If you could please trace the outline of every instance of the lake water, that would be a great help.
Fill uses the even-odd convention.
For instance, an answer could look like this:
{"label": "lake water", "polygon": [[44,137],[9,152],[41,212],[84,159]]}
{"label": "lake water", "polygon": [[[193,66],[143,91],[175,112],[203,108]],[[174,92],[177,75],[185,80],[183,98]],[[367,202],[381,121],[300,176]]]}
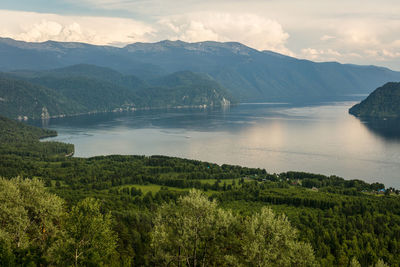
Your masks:
{"label": "lake water", "polygon": [[212,162],[264,168],[271,173],[293,170],[342,176],[347,179],[360,179],[370,182],[378,181],[400,189],[400,123],[396,121],[363,122],[347,113],[348,109],[356,102],[337,102],[306,106],[292,106],[288,104],[265,103],[253,104],[243,104],[222,110],[189,110],[143,111],[91,115],[51,120],[44,126],[58,131],[59,136],[51,139],[75,144],[75,156],[82,157],[114,154],[167,155]]}

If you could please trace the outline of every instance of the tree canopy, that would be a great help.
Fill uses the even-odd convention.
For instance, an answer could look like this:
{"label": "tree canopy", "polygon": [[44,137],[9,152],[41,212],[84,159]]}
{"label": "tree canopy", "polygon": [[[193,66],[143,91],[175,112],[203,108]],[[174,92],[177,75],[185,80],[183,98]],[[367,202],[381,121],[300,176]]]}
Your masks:
{"label": "tree canopy", "polygon": [[156,265],[169,266],[280,266],[312,266],[316,264],[313,250],[309,244],[297,241],[297,231],[290,224],[285,216],[276,216],[270,208],[263,208],[261,212],[243,220],[239,217],[233,215],[231,211],[218,208],[216,201],[210,201],[204,194],[197,190],[191,190],[188,195],[179,198],[176,204],[163,205],[159,208],[154,221],[154,226],[151,236],[151,245],[154,250],[154,260]]}

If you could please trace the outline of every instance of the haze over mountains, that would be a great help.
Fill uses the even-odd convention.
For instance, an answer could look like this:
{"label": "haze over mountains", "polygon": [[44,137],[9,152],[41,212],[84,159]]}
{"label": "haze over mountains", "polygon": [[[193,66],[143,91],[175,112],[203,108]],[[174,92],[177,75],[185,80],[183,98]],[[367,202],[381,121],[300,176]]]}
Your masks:
{"label": "haze over mountains", "polygon": [[30,43],[18,41],[7,38],[0,38],[0,71],[27,70],[44,70],[65,67],[76,64],[91,64],[110,68],[125,75],[134,75],[142,81],[153,81],[162,76],[181,71],[188,71],[206,74],[217,82],[224,88],[236,99],[242,102],[247,101],[255,102],[264,101],[292,101],[305,102],[337,99],[346,95],[369,93],[375,88],[389,81],[400,81],[400,73],[382,67],[349,65],[332,62],[324,63],[317,63],[305,60],[301,60],[268,51],[259,51],[238,43],[231,42],[227,43],[211,42],[187,43],[180,41],[164,41],[156,43],[136,43],[120,48],[108,46],[98,46],[80,43],[63,43],[51,41],[40,43]]}

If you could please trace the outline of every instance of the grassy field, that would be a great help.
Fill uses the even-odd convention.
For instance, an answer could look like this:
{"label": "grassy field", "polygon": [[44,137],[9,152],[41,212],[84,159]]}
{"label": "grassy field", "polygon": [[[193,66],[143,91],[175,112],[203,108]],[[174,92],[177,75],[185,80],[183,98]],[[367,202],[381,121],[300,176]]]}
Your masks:
{"label": "grassy field", "polygon": [[[136,184],[130,184],[128,185],[116,186],[112,188],[114,189],[121,190],[125,188],[131,188],[133,187],[142,191],[143,195],[144,195],[149,192],[150,192],[154,195],[162,189],[162,188],[165,189],[173,191],[179,191],[184,192],[184,191],[188,192],[192,188],[180,188],[167,186],[163,186],[154,184],[149,184],[145,185],[141,184],[142,185]],[[208,190],[203,192],[209,196],[213,195],[214,193],[218,193],[218,191],[212,190]],[[106,190],[101,190],[105,192],[109,190],[108,189]]]}
{"label": "grassy field", "polygon": [[124,188],[129,188],[136,187],[134,188],[139,189],[142,191],[143,195],[149,192],[150,192],[154,195],[156,193],[162,189],[160,188],[168,188],[168,190],[181,191],[186,191],[190,190],[186,188],[185,189],[173,187],[164,186],[153,184],[145,184],[147,185],[140,184],[142,185],[136,184],[128,184],[130,185],[117,186],[112,188],[115,189],[121,190]]}
{"label": "grassy field", "polygon": [[[232,185],[235,180],[236,185],[238,185],[241,178],[237,178],[235,179],[226,179],[220,180],[220,185],[224,185],[222,184],[226,183],[226,185]],[[200,179],[195,181],[199,181],[203,184],[207,184],[206,183],[211,185],[218,181],[217,179]],[[252,181],[249,179],[244,179],[245,183],[246,182]]]}

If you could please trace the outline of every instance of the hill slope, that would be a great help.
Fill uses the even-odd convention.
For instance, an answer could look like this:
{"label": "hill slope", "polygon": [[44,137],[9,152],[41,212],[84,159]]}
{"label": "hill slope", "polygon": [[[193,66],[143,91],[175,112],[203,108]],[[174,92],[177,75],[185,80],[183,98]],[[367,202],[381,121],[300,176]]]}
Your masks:
{"label": "hill slope", "polygon": [[223,87],[210,77],[192,72],[181,72],[168,75],[153,81],[151,85],[132,75],[124,75],[112,69],[90,65],[76,65],[64,68],[45,71],[16,71],[9,74],[1,74],[0,79],[0,114],[13,118],[26,117],[35,119],[97,112],[106,112],[118,110],[127,110],[141,108],[159,108],[189,106],[218,106],[230,103],[232,99]]}
{"label": "hill slope", "polygon": [[25,116],[29,118],[36,119],[44,118],[48,117],[48,114],[68,115],[86,111],[85,107],[77,103],[54,90],[19,79],[17,79],[9,75],[4,74],[0,74],[0,114],[8,117],[17,118],[22,118]]}
{"label": "hill slope", "polygon": [[[233,99],[227,91],[217,82],[209,76],[195,73],[188,71],[183,71],[171,74],[158,79],[151,82],[154,87],[145,92],[149,98],[148,101],[153,102],[157,101],[154,93],[158,95],[161,91],[163,95],[158,99],[162,99],[171,105],[197,106],[201,105],[212,106],[217,106],[229,104]],[[167,88],[164,90],[157,90],[157,88],[161,88],[163,87]],[[153,93],[149,94],[151,90]]]}
{"label": "hill slope", "polygon": [[63,158],[67,155],[72,155],[74,151],[74,147],[72,144],[68,144],[57,142],[39,142],[40,137],[41,138],[57,136],[57,132],[51,130],[43,129],[27,125],[23,123],[14,121],[4,117],[0,116],[0,161],[3,164],[1,172],[5,173],[11,170],[11,173],[16,174],[15,170],[13,170],[13,165],[20,163],[15,158],[15,156],[31,157],[47,157],[60,156]]}
{"label": "hill slope", "polygon": [[400,83],[390,82],[381,87],[378,88],[372,93],[363,101],[361,103],[357,104],[350,109],[349,113],[359,117],[382,118],[396,118],[400,117]]}
{"label": "hill slope", "polygon": [[125,74],[133,74],[142,79],[150,80],[165,75],[181,71],[187,71],[207,73],[228,90],[232,96],[241,101],[310,101],[327,100],[349,94],[370,93],[370,89],[390,81],[400,81],[400,73],[384,68],[368,66],[345,65],[333,62],[323,63],[316,63],[305,60],[301,60],[267,51],[259,51],[237,43],[202,42],[198,43],[187,43],[179,41],[164,41],[156,43],[135,43],[122,48],[75,43],[46,42],[42,43],[28,43],[0,37],[0,54],[2,58],[0,65],[0,70],[7,71],[18,69],[50,69],[83,63],[109,67]]}

